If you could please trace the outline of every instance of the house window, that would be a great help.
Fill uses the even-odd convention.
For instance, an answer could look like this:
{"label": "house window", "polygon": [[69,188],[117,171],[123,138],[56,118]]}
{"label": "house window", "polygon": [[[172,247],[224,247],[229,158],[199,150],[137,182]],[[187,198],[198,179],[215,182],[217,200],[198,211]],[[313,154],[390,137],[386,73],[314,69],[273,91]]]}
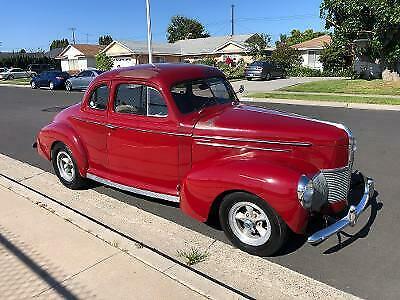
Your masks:
{"label": "house window", "polygon": [[155,57],[154,60],[155,63],[165,63],[166,61],[165,57]]}

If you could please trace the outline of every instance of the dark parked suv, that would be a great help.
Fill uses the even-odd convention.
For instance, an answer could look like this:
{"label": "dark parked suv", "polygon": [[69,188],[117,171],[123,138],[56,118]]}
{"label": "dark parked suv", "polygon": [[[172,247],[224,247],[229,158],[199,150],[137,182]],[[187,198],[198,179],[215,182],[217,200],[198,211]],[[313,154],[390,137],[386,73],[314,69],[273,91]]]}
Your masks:
{"label": "dark parked suv", "polygon": [[258,79],[265,80],[269,80],[273,78],[277,78],[278,77],[283,78],[285,77],[285,73],[284,69],[272,63],[264,61],[256,61],[250,64],[249,64],[245,70],[245,76],[247,80]]}

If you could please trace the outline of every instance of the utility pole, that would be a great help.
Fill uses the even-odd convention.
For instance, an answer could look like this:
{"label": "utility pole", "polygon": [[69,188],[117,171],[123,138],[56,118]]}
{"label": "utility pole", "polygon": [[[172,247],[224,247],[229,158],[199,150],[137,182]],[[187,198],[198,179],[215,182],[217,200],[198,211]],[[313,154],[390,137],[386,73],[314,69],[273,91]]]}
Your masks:
{"label": "utility pole", "polygon": [[90,34],[86,33],[86,43],[89,44],[89,35]]}
{"label": "utility pole", "polygon": [[68,29],[72,31],[72,40],[73,44],[76,44],[75,34],[76,28],[72,27]]}
{"label": "utility pole", "polygon": [[231,7],[231,36],[235,35],[234,34],[234,9],[235,5],[232,4]]}
{"label": "utility pole", "polygon": [[150,6],[150,0],[146,0],[146,4],[147,22],[147,31],[148,49],[148,58],[149,64],[152,64],[152,40],[151,25]]}

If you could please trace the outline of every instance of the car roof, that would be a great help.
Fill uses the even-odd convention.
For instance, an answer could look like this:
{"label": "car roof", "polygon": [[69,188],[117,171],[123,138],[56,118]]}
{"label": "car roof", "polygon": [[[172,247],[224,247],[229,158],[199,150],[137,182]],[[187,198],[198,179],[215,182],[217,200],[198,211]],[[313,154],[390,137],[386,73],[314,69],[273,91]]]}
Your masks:
{"label": "car roof", "polygon": [[192,79],[197,79],[207,77],[217,76],[224,77],[223,73],[216,68],[208,66],[202,65],[179,63],[175,64],[167,63],[162,63],[160,64],[142,64],[131,67],[121,68],[106,72],[97,77],[96,80],[109,79],[134,79],[146,81],[150,81],[156,83],[168,84],[170,85],[174,83]]}

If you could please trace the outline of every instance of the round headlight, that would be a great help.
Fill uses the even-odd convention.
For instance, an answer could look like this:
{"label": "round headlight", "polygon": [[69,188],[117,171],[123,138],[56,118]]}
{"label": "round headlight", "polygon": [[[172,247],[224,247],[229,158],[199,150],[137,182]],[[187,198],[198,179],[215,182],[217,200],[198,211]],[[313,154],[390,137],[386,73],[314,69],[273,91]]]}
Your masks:
{"label": "round headlight", "polygon": [[312,180],[309,179],[306,175],[302,175],[299,180],[298,184],[297,191],[298,198],[302,206],[307,209],[311,209],[312,203],[314,192],[314,188]]}

